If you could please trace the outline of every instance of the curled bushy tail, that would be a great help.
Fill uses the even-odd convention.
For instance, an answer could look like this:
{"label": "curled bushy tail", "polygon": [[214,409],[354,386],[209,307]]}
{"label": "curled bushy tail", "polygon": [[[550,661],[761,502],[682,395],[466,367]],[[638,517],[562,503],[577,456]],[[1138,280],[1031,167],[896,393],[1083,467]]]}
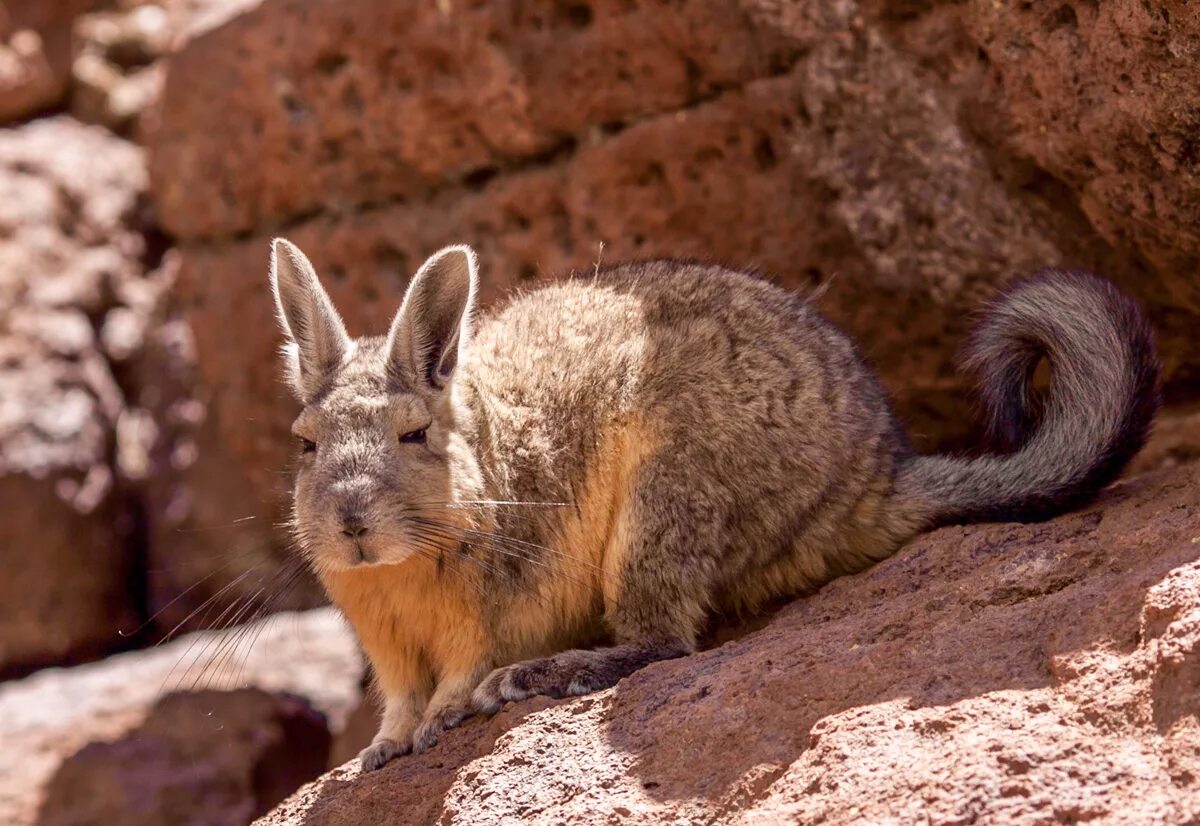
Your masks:
{"label": "curled bushy tail", "polygon": [[[1144,444],[1160,403],[1159,370],[1151,327],[1136,304],[1109,282],[1082,272],[1047,270],[1015,284],[990,307],[972,339],[967,364],[981,375],[981,391],[993,438],[1014,452],[971,459],[942,456],[915,457],[898,480],[901,493],[927,503],[931,524],[1044,519],[1088,502],[1122,471]],[[1044,356],[1050,367],[1049,392],[1037,399],[1032,388],[1033,371]]]}

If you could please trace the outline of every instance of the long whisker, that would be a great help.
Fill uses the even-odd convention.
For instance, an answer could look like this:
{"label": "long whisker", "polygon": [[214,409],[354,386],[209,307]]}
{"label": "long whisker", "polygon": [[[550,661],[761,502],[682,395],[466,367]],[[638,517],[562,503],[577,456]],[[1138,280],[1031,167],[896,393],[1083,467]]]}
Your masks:
{"label": "long whisker", "polygon": [[[558,558],[566,563],[583,566],[601,575],[608,574],[602,567],[578,557],[553,548],[536,543],[486,531],[446,523],[424,517],[410,517],[413,521],[460,533],[466,536],[488,543],[488,547],[509,551],[510,555],[517,556],[516,551],[526,550],[540,554],[545,554]],[[519,557],[536,564],[546,565],[538,560],[527,556]]]}
{"label": "long whisker", "polygon": [[469,545],[479,547],[486,547],[547,569],[552,569],[551,565],[541,560],[517,553],[515,549],[505,549],[501,542],[506,538],[496,535],[471,536],[466,529],[455,526],[434,522],[416,517],[410,520],[442,538],[461,541]]}
{"label": "long whisker", "polygon": [[[584,587],[591,587],[593,582],[538,559],[531,557],[523,547],[505,547],[511,538],[479,531],[471,531],[469,535],[462,535],[467,529],[412,517],[410,521],[421,524],[424,530],[435,536],[452,541],[458,541],[469,546],[482,548],[550,570],[574,583]],[[602,577],[610,576],[606,571],[585,561],[562,554],[557,554],[565,561],[578,563],[595,571]],[[467,557],[478,564],[488,564],[473,557]],[[495,567],[488,565],[490,570],[496,571]]]}
{"label": "long whisker", "polygon": [[[436,564],[440,562],[441,556],[445,551],[444,547],[439,544],[429,537],[420,535],[414,535],[409,537],[414,544],[414,548],[425,558]],[[485,602],[489,601],[489,594],[482,584],[468,577],[465,573],[451,566],[451,570],[459,576],[460,581],[471,586],[481,598]],[[478,567],[483,567],[487,565],[484,561],[463,555],[455,558],[470,561]],[[502,576],[506,573],[497,568],[489,566],[489,570],[498,575]]]}
{"label": "long whisker", "polygon": [[[131,637],[142,632],[161,615],[181,599],[205,583],[213,577],[224,571],[233,564],[251,553],[262,550],[261,546],[231,555],[229,559],[214,570],[178,594],[160,608],[132,632],[118,630],[118,634],[123,637]],[[190,614],[183,622],[191,618]],[[248,570],[253,570],[255,566]]]}
{"label": "long whisker", "polygon": [[476,506],[505,507],[571,507],[575,505],[569,502],[502,500],[476,499],[448,500],[417,500],[409,504],[417,506],[428,506],[448,508],[455,508]]}
{"label": "long whisker", "polygon": [[158,647],[173,638],[178,631],[201,611],[212,605],[229,590],[235,587],[251,574],[256,572],[266,562],[260,562],[240,574],[208,598],[181,620],[156,643],[154,647]]}
{"label": "long whisker", "polygon": [[[258,623],[258,629],[251,639],[234,679],[233,685],[240,685],[246,668],[248,664],[255,645],[265,629],[275,618],[277,614],[272,614]],[[286,598],[301,580],[298,574],[285,586],[280,589],[273,598]]]}
{"label": "long whisker", "polygon": [[[210,627],[216,629],[212,634],[204,637],[202,646],[185,669],[180,681],[181,686],[193,669],[199,667],[200,671],[192,685],[194,689],[210,665],[216,662],[224,645],[230,635],[223,633],[245,618],[248,611],[254,608],[257,597],[273,585],[269,584],[263,585],[254,593],[237,598],[221,612]],[[164,687],[180,664],[187,660],[202,637],[198,636],[175,664],[164,683]],[[274,573],[274,568],[260,572],[255,584],[261,584]],[[260,563],[239,577],[235,584],[260,568],[266,563]]]}
{"label": "long whisker", "polygon": [[[275,600],[283,594],[290,592],[299,580],[303,572],[302,568],[297,567],[286,574],[262,600],[236,635],[236,639],[226,659],[229,668],[223,663],[217,666],[215,683],[220,685],[222,676],[228,677],[234,676],[233,682],[227,684],[234,688],[239,684],[242,671],[256,641],[270,621],[268,616]],[[237,651],[244,641],[250,642],[245,648],[244,659]],[[239,667],[239,659],[243,659]]]}
{"label": "long whisker", "polygon": [[[159,693],[162,694],[171,680],[179,666],[189,659],[197,645],[201,643],[201,648],[190,665],[186,667],[181,678],[181,684],[195,663],[212,644],[221,637],[216,631],[208,633],[199,633],[195,635],[185,651],[176,661],[160,686]],[[220,625],[226,616],[235,610],[245,597],[235,600],[224,608],[214,621],[213,626]]]}
{"label": "long whisker", "polygon": [[207,532],[227,529],[254,520],[259,517],[253,515],[247,516],[235,519],[230,522],[221,524],[213,525],[200,526],[188,528],[176,528],[174,533],[192,533]]}
{"label": "long whisker", "polygon": [[[244,625],[231,633],[222,633],[217,637],[218,643],[210,656],[204,658],[199,657],[193,662],[192,667],[200,667],[188,690],[195,690],[210,666],[218,667],[230,643],[238,638],[246,630]],[[268,586],[263,586],[251,596],[243,598],[243,603],[222,630],[227,631],[234,626],[239,625],[252,609],[257,608],[255,600]],[[190,666],[188,670],[184,675],[184,681],[192,670]]]}

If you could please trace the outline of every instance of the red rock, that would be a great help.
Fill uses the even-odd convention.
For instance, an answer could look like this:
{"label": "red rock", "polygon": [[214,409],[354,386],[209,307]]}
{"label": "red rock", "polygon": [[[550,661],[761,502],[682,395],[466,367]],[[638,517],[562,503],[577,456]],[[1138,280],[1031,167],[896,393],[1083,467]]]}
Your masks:
{"label": "red rock", "polygon": [[260,0],[160,0],[156,2],[136,2],[82,16],[74,25],[74,56],[71,71],[71,113],[81,121],[101,124],[120,133],[138,134],[142,114],[157,102],[162,90],[163,76],[162,59],[194,37],[257,5]]}
{"label": "red rock", "polygon": [[[1056,176],[1060,164],[1079,160],[1063,138],[1032,159],[1023,107],[1035,106],[1027,71],[1018,58],[978,56],[1001,51],[1006,14],[1030,36],[1032,55],[1059,86],[1036,93],[1047,120],[1057,105],[1078,122],[1090,94],[1113,114],[1127,106],[1106,87],[1086,88],[1068,70],[1054,19],[1042,12],[938,5],[898,11],[883,4],[719,3],[696,0],[670,10],[603,2],[562,7],[560,16],[539,16],[506,3],[454,4],[308,3],[275,0],[193,41],[172,58],[165,99],[149,137],[153,189],[165,223],[183,241],[182,309],[195,329],[200,375],[211,402],[224,475],[234,487],[265,492],[259,522],[280,518],[286,498],[287,427],[294,410],[277,377],[277,337],[264,275],[268,239],[282,228],[313,257],[355,332],[382,331],[420,259],[445,242],[466,241],[481,249],[487,299],[577,269],[634,257],[687,255],[761,269],[789,287],[818,294],[820,306],[862,343],[922,449],[957,448],[971,442],[971,379],[955,367],[973,313],[1012,276],[1046,265],[1085,266],[1110,276],[1141,299],[1156,322],[1172,397],[1193,398],[1200,369],[1193,332],[1200,319],[1189,291],[1194,234],[1184,227],[1200,197],[1194,176],[1140,139],[1128,167],[1118,137],[1078,132],[1096,166],[1120,166],[1122,187],[1147,204],[1162,193],[1180,230],[1151,248],[1085,204],[1084,175]],[[1162,64],[1182,78],[1192,77],[1174,54],[1188,45],[1194,23],[1178,16],[1174,30],[1138,23],[1150,39],[1130,53],[1147,78]],[[1179,136],[1192,93],[1179,85],[1170,103],[1136,83],[1128,106]],[[1112,35],[1124,12],[1087,8],[1078,23]],[[1117,71],[1080,36],[1078,61]],[[1100,128],[1128,129],[1112,115]],[[1005,142],[1018,126],[1023,144]]]}
{"label": "red rock", "polygon": [[52,108],[61,102],[67,93],[72,61],[72,26],[78,17],[100,4],[100,0],[4,0],[0,6],[0,121],[9,121]]}
{"label": "red rock", "polygon": [[[183,621],[182,629],[200,628],[238,600],[244,605],[273,577],[299,566],[281,531],[266,545],[258,533],[237,531],[247,503],[259,503],[258,493],[222,471],[228,455],[207,442],[204,399],[195,392],[192,338],[172,299],[177,257],[162,257],[162,241],[147,224],[144,157],[138,148],[103,131],[59,116],[0,133],[0,470],[0,488],[8,514],[0,523],[7,575],[0,581],[0,674],[22,673],[38,666],[83,660],[142,641],[153,641]],[[321,602],[319,591],[306,576],[262,610],[310,607]],[[160,620],[137,640],[120,636],[152,613]],[[224,587],[230,586],[206,614],[197,608]],[[221,494],[196,499],[192,489],[202,483]]]}
{"label": "red rock", "polygon": [[249,689],[228,692],[203,692],[169,695],[157,703],[140,726],[114,742],[90,744],[64,761],[49,786],[37,821],[41,823],[113,823],[164,824],[243,823],[265,813],[297,787],[323,772],[332,739],[322,716],[300,699]]}
{"label": "red rock", "polygon": [[51,105],[56,101],[61,92],[60,82],[46,56],[42,39],[37,33],[27,30],[10,33],[0,44],[0,121],[9,121]]}
{"label": "red rock", "polygon": [[136,283],[144,270],[138,212],[146,178],[140,150],[101,131],[57,117],[0,134],[0,482],[6,517],[0,521],[0,544],[5,556],[5,576],[0,579],[0,673],[97,654],[121,643],[117,630],[130,625],[137,612],[127,591],[133,575],[132,520],[112,459],[116,425],[124,407],[122,391],[96,337],[96,325],[113,309],[138,307]]}
{"label": "red rock", "polygon": [[1200,752],[1197,748],[1200,681],[1200,466],[1194,463],[1120,483],[1090,509],[1037,525],[998,524],[943,529],[912,541],[894,557],[857,576],[843,578],[781,610],[764,628],[713,650],[645,668],[608,691],[581,699],[510,704],[496,719],[466,724],[425,755],[403,758],[365,777],[353,761],[306,787],[260,822],[267,825],[533,821],[546,824],[705,822],[740,823],[980,822],[997,823],[1075,822],[1184,823],[1200,812]]}
{"label": "red rock", "polygon": [[190,636],[152,650],[121,654],[100,662],[67,669],[47,669],[25,679],[0,685],[0,822],[22,826],[35,823],[234,823],[247,821],[323,768],[334,736],[346,749],[364,745],[347,725],[361,697],[362,660],[355,641],[338,614],[328,609],[303,614],[281,614],[237,637],[210,633]]}
{"label": "red rock", "polygon": [[805,15],[763,4],[689,0],[671,7],[606,0],[532,7],[510,0],[442,5],[419,2],[382,3],[369,0],[317,4],[287,0],[269,3],[196,40],[171,60],[159,126],[151,132],[153,178],[164,225],[182,238],[225,236],[339,204],[350,206],[405,195],[552,151],[565,139],[602,124],[627,120],[678,107],[789,64],[801,47],[778,20]]}

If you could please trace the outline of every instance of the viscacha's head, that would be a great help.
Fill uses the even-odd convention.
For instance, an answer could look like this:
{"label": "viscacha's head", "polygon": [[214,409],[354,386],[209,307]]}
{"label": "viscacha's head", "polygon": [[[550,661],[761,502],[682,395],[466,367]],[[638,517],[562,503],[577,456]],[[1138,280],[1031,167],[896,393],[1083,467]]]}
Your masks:
{"label": "viscacha's head", "polygon": [[422,520],[443,521],[451,496],[450,445],[453,435],[453,409],[448,396],[454,375],[469,346],[477,279],[476,256],[468,246],[449,246],[430,257],[413,278],[386,336],[351,338],[308,259],[294,244],[277,238],[272,245],[270,279],[283,332],[286,379],[303,408],[292,427],[298,458],[294,492],[294,520],[298,540],[318,571],[338,571],[366,564],[397,564],[418,553],[431,554],[436,539]]}

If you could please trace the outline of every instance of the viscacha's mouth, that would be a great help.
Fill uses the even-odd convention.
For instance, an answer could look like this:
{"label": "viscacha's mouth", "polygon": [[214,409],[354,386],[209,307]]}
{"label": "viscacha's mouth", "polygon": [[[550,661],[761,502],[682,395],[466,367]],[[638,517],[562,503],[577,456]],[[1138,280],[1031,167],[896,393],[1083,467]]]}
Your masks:
{"label": "viscacha's mouth", "polygon": [[354,547],[351,552],[351,564],[355,566],[361,564],[369,564],[376,561],[376,556],[371,549],[358,540],[353,540]]}

